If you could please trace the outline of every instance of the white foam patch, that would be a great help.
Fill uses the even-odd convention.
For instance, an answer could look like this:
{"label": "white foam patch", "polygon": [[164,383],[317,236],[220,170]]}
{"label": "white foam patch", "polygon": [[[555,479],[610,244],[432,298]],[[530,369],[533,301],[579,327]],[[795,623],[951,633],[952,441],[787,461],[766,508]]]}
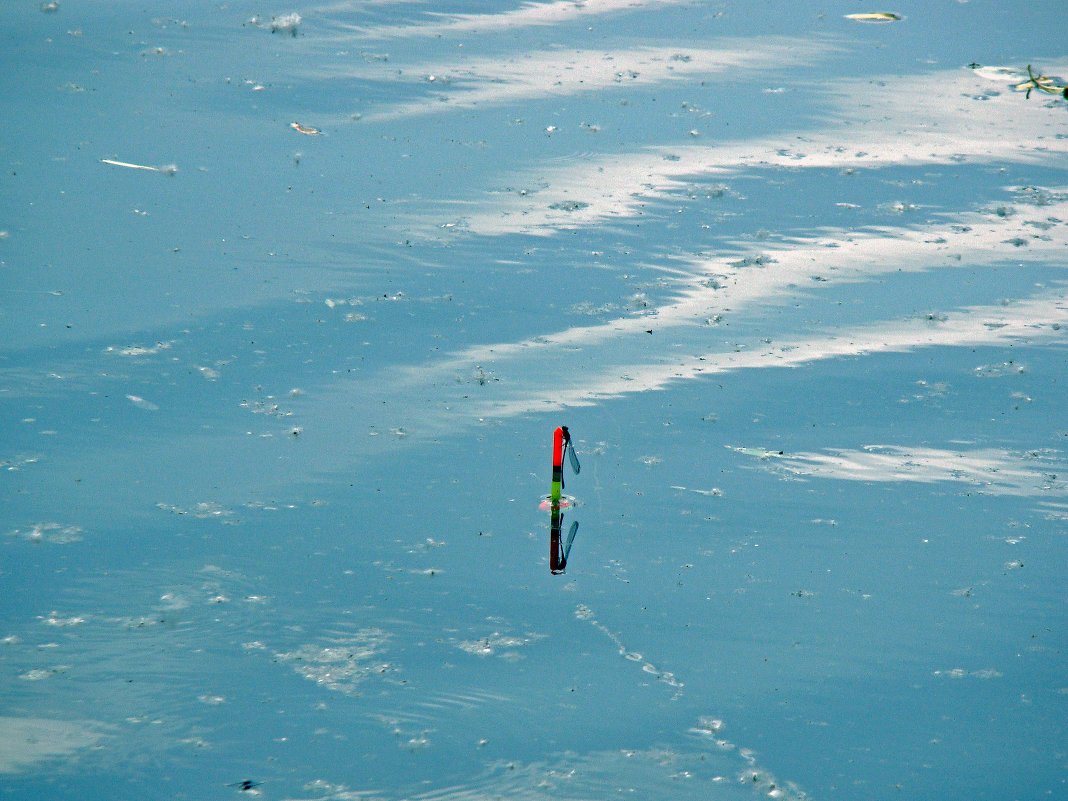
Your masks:
{"label": "white foam patch", "polygon": [[[515,104],[547,98],[574,96],[638,86],[664,85],[676,81],[708,80],[742,71],[759,71],[805,64],[836,49],[828,40],[768,36],[758,41],[738,39],[721,40],[714,48],[671,47],[647,47],[619,50],[577,50],[528,52],[506,59],[491,57],[470,57],[454,63],[443,62],[408,64],[402,70],[409,79],[435,87],[430,96],[365,115],[363,122],[408,118],[490,106]],[[354,69],[361,75],[375,75],[362,65]],[[341,74],[352,74],[352,66],[340,67]]]}
{"label": "white foam patch", "polygon": [[[1043,164],[1068,154],[1068,140],[1062,136],[1063,114],[1051,113],[1044,103],[1027,100],[1007,83],[994,82],[971,70],[962,68],[906,76],[890,75],[828,81],[822,90],[830,102],[820,129],[787,131],[775,136],[721,144],[648,147],[631,153],[587,156],[523,168],[500,182],[513,186],[545,186],[541,191],[525,196],[501,193],[472,202],[460,230],[487,235],[521,233],[542,235],[636,215],[647,201],[668,196],[694,180],[729,176],[753,169],[852,169],[982,162]],[[873,86],[892,85],[894,90],[873,95]],[[426,220],[427,231],[440,227],[441,219]],[[561,205],[580,200],[582,207]],[[1068,69],[1068,61],[1051,67]]]}
{"label": "white foam patch", "polygon": [[34,543],[42,543],[65,544],[81,541],[84,533],[81,527],[73,525],[66,525],[53,522],[39,522],[25,528],[15,530],[10,533],[16,537]]}
{"label": "white foam patch", "polygon": [[972,486],[985,494],[1023,496],[1068,496],[1068,482],[1058,477],[1064,475],[1067,465],[1057,459],[993,448],[953,449],[888,445],[870,445],[860,449],[853,449],[790,453],[777,457],[772,464],[777,467],[802,476],[865,482],[912,482],[923,483],[954,482]]}
{"label": "white foam patch", "polygon": [[[370,39],[422,38],[447,36],[451,34],[490,33],[506,32],[528,27],[558,25],[625,11],[659,8],[687,3],[691,0],[584,0],[578,3],[571,0],[555,0],[551,2],[526,2],[513,9],[501,12],[456,14],[432,13],[429,21],[405,25],[366,26],[339,24],[340,29]],[[349,3],[345,2],[317,8],[316,12],[327,14],[360,9],[365,3]]]}
{"label": "white foam patch", "polygon": [[[944,223],[910,228],[889,228],[860,234],[829,228],[817,236],[765,249],[759,260],[728,258],[674,260],[678,290],[675,299],[645,314],[623,317],[523,340],[475,346],[434,363],[394,372],[390,392],[434,386],[439,394],[448,386],[448,379],[482,366],[502,379],[464,402],[465,409],[487,419],[587,405],[633,393],[664,389],[674,382],[741,369],[798,366],[820,360],[884,352],[905,352],[924,347],[994,345],[1023,341],[1053,341],[1063,338],[1062,329],[1068,325],[1068,291],[1061,285],[1048,286],[1017,300],[959,307],[940,312],[935,319],[915,315],[803,335],[780,334],[774,343],[746,342],[745,347],[706,351],[708,324],[722,314],[743,318],[748,307],[789,303],[812,292],[818,277],[820,293],[840,284],[860,284],[888,274],[980,267],[1006,262],[1044,263],[1061,257],[1068,245],[1068,226],[1059,225],[1034,238],[1028,216],[970,212],[946,217]],[[1044,217],[1068,218],[1068,192],[1048,189],[1048,203],[1034,209]],[[1010,240],[1027,235],[1033,244],[1026,249],[1014,247]],[[583,369],[559,370],[559,364],[573,363],[580,354]],[[649,341],[647,330],[654,330],[660,340]]]}
{"label": "white foam patch", "polygon": [[274,658],[290,665],[295,672],[307,679],[327,689],[347,695],[357,694],[360,684],[372,676],[379,676],[396,671],[396,666],[381,658],[389,637],[387,633],[379,629],[364,629],[349,637],[332,639],[324,643],[310,643],[289,651],[276,653]]}

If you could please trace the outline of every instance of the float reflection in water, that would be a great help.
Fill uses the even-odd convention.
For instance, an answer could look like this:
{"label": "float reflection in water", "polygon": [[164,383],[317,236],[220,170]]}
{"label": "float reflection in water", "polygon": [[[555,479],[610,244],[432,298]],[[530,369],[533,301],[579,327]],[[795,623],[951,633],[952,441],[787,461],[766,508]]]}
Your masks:
{"label": "float reflection in water", "polygon": [[574,507],[577,503],[573,497],[561,495],[564,487],[563,464],[565,451],[575,475],[579,474],[581,467],[567,426],[556,427],[554,434],[551,488],[550,495],[542,500],[539,508],[549,510],[551,514],[550,533],[550,571],[554,574],[559,574],[565,571],[567,560],[578,529],[578,521],[574,521],[569,530],[566,542],[561,543],[561,534],[563,519],[562,509]]}
{"label": "float reflection in water", "polygon": [[561,535],[563,519],[563,514],[559,504],[551,504],[550,542],[550,571],[554,574],[561,574],[565,572],[567,562],[579,525],[577,520],[573,521],[568,532],[566,542],[561,543]]}

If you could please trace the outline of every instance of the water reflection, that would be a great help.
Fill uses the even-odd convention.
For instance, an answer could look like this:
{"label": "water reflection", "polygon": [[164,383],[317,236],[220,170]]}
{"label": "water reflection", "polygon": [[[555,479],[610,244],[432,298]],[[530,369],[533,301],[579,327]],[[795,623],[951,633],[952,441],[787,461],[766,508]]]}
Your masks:
{"label": "water reflection", "polygon": [[559,503],[553,503],[551,507],[550,540],[550,571],[554,574],[561,574],[565,572],[567,562],[579,525],[579,520],[573,521],[568,532],[566,541],[562,542],[561,534],[564,516]]}
{"label": "water reflection", "polygon": [[572,470],[577,476],[580,472],[581,467],[567,426],[559,426],[554,431],[551,490],[548,502],[551,515],[551,530],[550,569],[553,574],[564,573],[568,556],[578,528],[578,521],[573,522],[565,544],[561,547],[561,533],[563,518],[562,509],[576,505],[574,499],[563,497],[561,491],[564,485],[563,474],[564,453],[566,453]]}

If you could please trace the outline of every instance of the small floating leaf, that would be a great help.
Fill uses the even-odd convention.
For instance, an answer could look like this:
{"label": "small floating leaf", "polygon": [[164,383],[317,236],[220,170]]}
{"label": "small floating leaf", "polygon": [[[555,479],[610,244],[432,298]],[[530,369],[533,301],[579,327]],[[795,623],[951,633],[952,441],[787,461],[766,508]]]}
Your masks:
{"label": "small floating leaf", "polygon": [[887,12],[875,12],[873,13],[861,13],[845,15],[845,18],[857,21],[866,22],[881,22],[898,21],[902,18],[896,14]]}

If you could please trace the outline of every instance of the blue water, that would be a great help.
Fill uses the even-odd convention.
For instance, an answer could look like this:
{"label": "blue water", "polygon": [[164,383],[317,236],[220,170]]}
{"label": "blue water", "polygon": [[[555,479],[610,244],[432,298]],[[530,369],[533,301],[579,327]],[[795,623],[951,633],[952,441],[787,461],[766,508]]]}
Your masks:
{"label": "blue water", "polygon": [[[1066,615],[1068,236],[1068,100],[1050,93],[1017,91],[1029,65],[1063,87],[1068,67],[1056,4],[899,3],[894,23],[845,19],[868,8],[668,1],[441,4],[354,2],[288,7],[17,1],[0,7],[0,763],[0,795],[20,799],[264,797],[282,799],[906,798],[1051,799],[1068,793]],[[549,515],[536,507],[549,488],[553,428],[569,425],[582,463],[562,528],[579,523],[564,575],[549,573]]]}

